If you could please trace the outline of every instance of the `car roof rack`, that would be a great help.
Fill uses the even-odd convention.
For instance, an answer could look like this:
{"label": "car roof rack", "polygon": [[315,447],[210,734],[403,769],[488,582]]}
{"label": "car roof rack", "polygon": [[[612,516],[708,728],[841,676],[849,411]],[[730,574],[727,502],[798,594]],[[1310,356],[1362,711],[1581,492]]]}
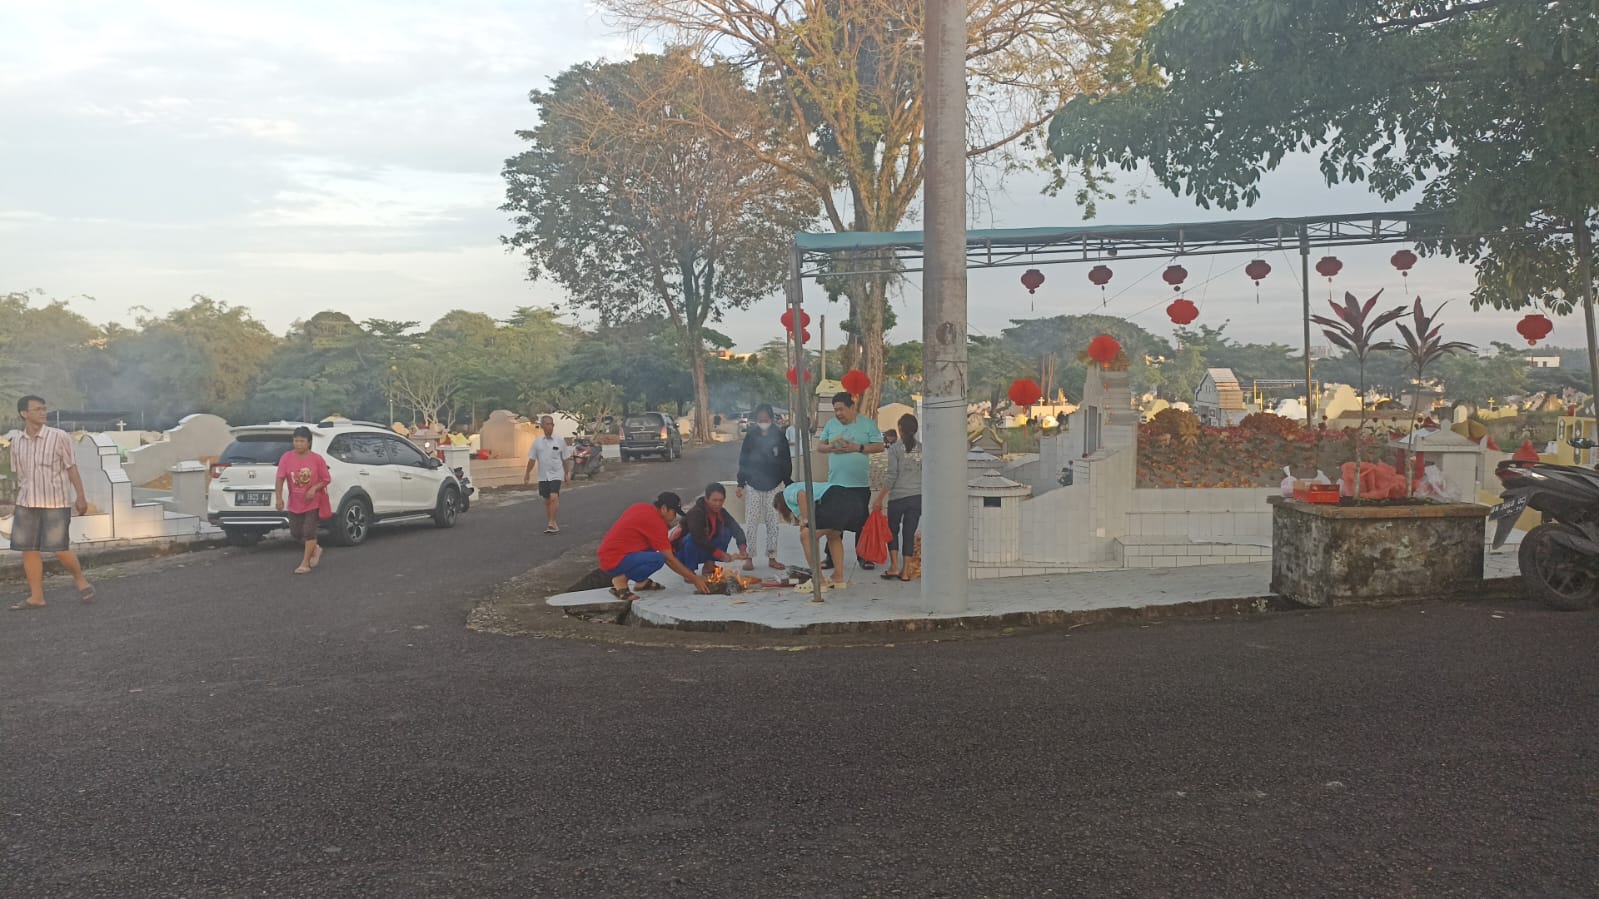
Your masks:
{"label": "car roof rack", "polygon": [[320,428],[331,428],[344,425],[359,425],[377,428],[387,431],[392,432],[392,427],[383,425],[375,422],[358,420],[330,420],[321,422],[317,426]]}

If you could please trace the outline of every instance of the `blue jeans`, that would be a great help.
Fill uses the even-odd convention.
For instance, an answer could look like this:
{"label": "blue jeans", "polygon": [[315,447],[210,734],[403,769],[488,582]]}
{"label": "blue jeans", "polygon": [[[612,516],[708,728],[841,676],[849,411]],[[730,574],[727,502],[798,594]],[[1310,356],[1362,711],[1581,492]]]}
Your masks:
{"label": "blue jeans", "polygon": [[[683,536],[675,548],[675,555],[682,564],[691,569],[696,569],[708,562],[714,561],[715,556],[705,552],[691,537]],[[724,529],[714,537],[713,545],[715,549],[725,553],[731,545],[732,536],[730,530]]]}
{"label": "blue jeans", "polygon": [[637,551],[624,556],[618,568],[604,573],[609,576],[625,575],[630,581],[637,583],[648,579],[665,565],[665,555],[657,551]]}

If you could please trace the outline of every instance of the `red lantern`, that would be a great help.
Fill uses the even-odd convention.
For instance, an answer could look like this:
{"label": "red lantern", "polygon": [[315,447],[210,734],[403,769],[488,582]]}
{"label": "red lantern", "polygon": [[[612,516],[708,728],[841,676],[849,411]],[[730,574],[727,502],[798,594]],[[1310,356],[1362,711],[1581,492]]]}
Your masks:
{"label": "red lantern", "polygon": [[1329,283],[1340,272],[1343,265],[1341,261],[1333,256],[1324,256],[1317,263],[1315,267],[1317,272],[1328,279]]}
{"label": "red lantern", "polygon": [[1017,379],[1011,384],[1008,393],[1009,399],[1017,405],[1027,407],[1036,404],[1042,396],[1042,389],[1033,379]]}
{"label": "red lantern", "polygon": [[1101,264],[1092,268],[1089,273],[1089,280],[1103,291],[1104,287],[1111,279],[1113,275],[1113,271],[1107,266]]}
{"label": "red lantern", "polygon": [[1400,271],[1403,277],[1408,278],[1408,272],[1415,265],[1418,260],[1416,254],[1411,251],[1406,249],[1402,249],[1391,256],[1390,261],[1394,268]]}
{"label": "red lantern", "polygon": [[1553,326],[1551,321],[1541,314],[1528,314],[1518,322],[1516,329],[1521,336],[1526,339],[1529,345],[1535,345],[1538,341],[1547,337],[1551,333]]}
{"label": "red lantern", "polygon": [[806,329],[802,329],[801,334],[801,339],[800,341],[802,344],[807,343],[811,340],[811,333]]}
{"label": "red lantern", "polygon": [[[787,382],[792,386],[798,386],[798,377],[796,368],[792,367],[786,373]],[[807,382],[812,379],[812,375],[810,371],[806,370],[803,376]]]}
{"label": "red lantern", "polygon": [[1112,337],[1108,335],[1099,335],[1090,342],[1087,352],[1090,358],[1102,366],[1107,366],[1115,360],[1121,349],[1120,344]]}
{"label": "red lantern", "polygon": [[1037,288],[1041,286],[1045,281],[1045,277],[1042,272],[1036,269],[1029,269],[1023,273],[1020,280],[1023,286],[1027,288],[1030,294],[1036,293]]}
{"label": "red lantern", "polygon": [[864,394],[871,384],[869,377],[863,372],[857,369],[851,369],[844,374],[841,380],[842,385],[846,391],[854,395]]}
{"label": "red lantern", "polygon": [[[780,321],[785,331],[789,332],[793,332],[793,310],[791,306],[783,312]],[[801,309],[800,314],[801,328],[808,326],[811,322],[811,317]]]}
{"label": "red lantern", "polygon": [[1198,318],[1199,311],[1193,302],[1185,298],[1180,298],[1172,303],[1166,308],[1166,312],[1171,321],[1180,326],[1186,326]]}
{"label": "red lantern", "polygon": [[1165,269],[1162,276],[1164,281],[1168,284],[1172,286],[1174,291],[1180,291],[1182,285],[1188,274],[1187,270],[1183,267],[1179,265],[1172,265]]}
{"label": "red lantern", "polygon": [[1257,287],[1264,278],[1271,272],[1271,267],[1264,259],[1255,259],[1248,264],[1245,268],[1246,275],[1253,280]]}

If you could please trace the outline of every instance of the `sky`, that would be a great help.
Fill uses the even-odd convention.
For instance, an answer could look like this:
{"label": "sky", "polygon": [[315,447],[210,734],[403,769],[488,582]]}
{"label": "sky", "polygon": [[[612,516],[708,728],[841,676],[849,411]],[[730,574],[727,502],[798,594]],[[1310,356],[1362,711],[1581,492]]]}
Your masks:
{"label": "sky", "polygon": [[[624,58],[638,47],[584,3],[513,0],[271,2],[0,0],[0,291],[39,289],[100,324],[167,312],[198,293],[248,308],[274,332],[329,307],[364,318],[430,321],[456,307],[503,317],[519,306],[561,304],[559,285],[526,281],[523,261],[504,251],[502,162],[523,148],[514,131],[535,124],[527,94],[573,63]],[[1087,281],[1086,266],[1051,266],[1044,288],[1030,297],[1014,269],[973,273],[970,287],[971,331],[995,335],[1015,318],[1094,311],[1122,315],[1160,334],[1171,330],[1162,310],[1171,296],[1157,276],[1165,261],[1126,262],[1104,296]],[[1203,324],[1221,324],[1235,340],[1299,342],[1299,295],[1288,258],[1276,258],[1258,304],[1241,255],[1184,260]],[[1355,212],[1395,208],[1357,187],[1326,188],[1311,158],[1293,157],[1266,181],[1260,205],[1233,213],[1204,210],[1149,183],[1147,200],[1102,203],[1096,221],[1111,224]],[[1471,270],[1446,261],[1423,259],[1408,283],[1429,304],[1450,299],[1445,336],[1477,342],[1514,339],[1515,313],[1470,312]],[[1071,199],[1040,196],[1040,180],[1023,175],[1007,182],[971,223],[976,228],[1083,224]],[[1336,289],[1401,299],[1405,285],[1386,261],[1394,247],[1338,250],[1346,265]],[[730,316],[720,327],[744,350],[779,335],[780,301],[774,297]],[[890,340],[918,339],[921,311],[920,278],[913,275],[895,302],[901,323]],[[1576,320],[1557,320],[1551,343],[1581,344]],[[822,293],[812,285],[807,308],[828,313]]]}

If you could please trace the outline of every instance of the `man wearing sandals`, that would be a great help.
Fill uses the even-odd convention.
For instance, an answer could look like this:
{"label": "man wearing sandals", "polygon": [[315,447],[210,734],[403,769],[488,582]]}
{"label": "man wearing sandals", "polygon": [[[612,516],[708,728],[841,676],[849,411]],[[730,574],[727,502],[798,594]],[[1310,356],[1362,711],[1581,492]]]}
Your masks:
{"label": "man wearing sandals", "polygon": [[539,495],[544,499],[547,516],[546,536],[560,533],[557,518],[560,490],[563,483],[570,484],[573,465],[573,451],[563,438],[554,435],[554,418],[545,414],[539,421],[544,434],[535,440],[529,453],[529,459],[524,477],[524,484],[529,483],[536,466],[539,474]]}
{"label": "man wearing sandals", "polygon": [[[653,575],[664,565],[695,586],[698,593],[709,594],[709,586],[704,578],[676,558],[669,537],[669,529],[682,512],[680,496],[671,492],[663,492],[651,503],[638,503],[629,507],[605,535],[597,551],[600,568],[612,581],[610,592],[617,599],[630,602],[639,598],[634,591],[662,590],[664,586],[653,580]],[[634,585],[633,591],[628,588],[630,580]]]}
{"label": "man wearing sandals", "polygon": [[79,561],[69,548],[71,513],[86,514],[88,506],[70,437],[65,431],[47,426],[48,408],[43,398],[29,395],[18,400],[17,410],[24,422],[24,431],[12,442],[12,470],[19,483],[10,538],[10,549],[22,552],[25,577],[30,591],[27,599],[9,607],[13,610],[30,610],[44,607],[42,553],[52,553],[73,578],[83,602],[93,601],[95,589],[84,576]]}

